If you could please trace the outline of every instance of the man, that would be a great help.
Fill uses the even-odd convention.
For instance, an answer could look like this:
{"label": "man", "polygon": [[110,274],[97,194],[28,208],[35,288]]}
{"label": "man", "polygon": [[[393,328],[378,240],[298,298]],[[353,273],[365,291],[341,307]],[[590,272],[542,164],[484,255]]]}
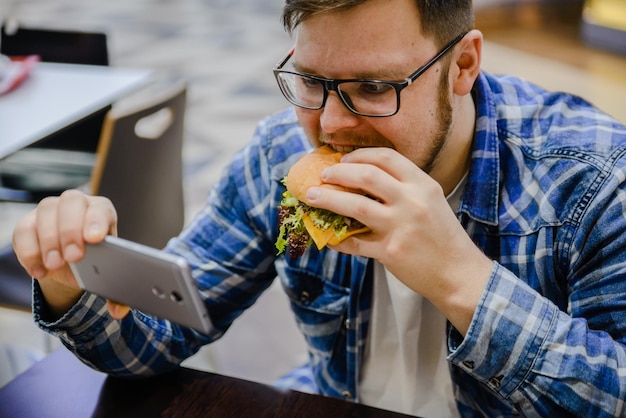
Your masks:
{"label": "man", "polygon": [[[626,128],[577,97],[549,93],[513,77],[493,77],[480,71],[482,35],[472,28],[471,1],[379,0],[287,0],[283,17],[286,28],[295,34],[295,49],[275,67],[276,78],[294,108],[262,121],[252,141],[235,157],[214,189],[203,212],[166,248],[190,261],[215,328],[206,336],[122,307],[106,301],[80,291],[66,264],[82,258],[85,242],[97,242],[116,229],[116,214],[109,200],[73,191],[45,200],[16,226],[13,246],[22,264],[36,278],[34,318],[89,363],[110,374],[152,374],[167,370],[220,336],[278,275],[290,299],[293,311],[308,344],[314,387],[320,393],[423,416],[616,416],[622,414],[626,395],[626,216]],[[299,156],[323,144],[351,153],[323,173],[322,181],[364,191],[363,195],[315,187],[308,190],[308,203],[355,218],[372,229],[323,252],[311,248],[299,259],[277,254],[274,245],[278,232],[277,207],[284,189],[281,180]]]}

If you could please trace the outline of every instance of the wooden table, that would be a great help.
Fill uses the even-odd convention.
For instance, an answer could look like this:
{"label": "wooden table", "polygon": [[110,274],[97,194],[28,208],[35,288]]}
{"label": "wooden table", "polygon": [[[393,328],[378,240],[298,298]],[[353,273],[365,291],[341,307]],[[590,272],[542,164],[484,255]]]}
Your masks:
{"label": "wooden table", "polygon": [[399,418],[408,416],[338,399],[294,391],[280,390],[271,386],[244,380],[184,368],[156,377],[144,379],[124,379],[108,377],[85,366],[64,348],[60,348],[0,390],[0,418],[20,418],[41,417],[51,418],[96,417],[195,417],[269,417],[273,418],[340,417],[364,417]]}
{"label": "wooden table", "polygon": [[0,159],[18,150],[34,143],[108,106],[142,86],[150,80],[151,70],[128,69],[104,66],[96,66],[40,62],[31,72],[26,80],[10,93],[0,96]]}

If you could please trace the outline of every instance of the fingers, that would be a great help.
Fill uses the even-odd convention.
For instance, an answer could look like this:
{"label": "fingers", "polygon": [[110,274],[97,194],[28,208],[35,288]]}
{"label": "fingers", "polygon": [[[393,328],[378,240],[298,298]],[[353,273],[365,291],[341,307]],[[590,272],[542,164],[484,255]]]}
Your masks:
{"label": "fingers", "polygon": [[130,307],[116,303],[107,299],[106,303],[107,309],[110,315],[115,319],[122,319],[128,315],[130,311]]}
{"label": "fingers", "polygon": [[65,193],[62,198],[50,197],[42,200],[38,207],[36,219],[35,231],[44,265],[49,270],[55,270],[61,268],[65,263],[63,249],[69,243],[82,241],[82,234],[81,227],[83,216],[87,203],[83,197],[77,193]]}
{"label": "fingers", "polygon": [[36,209],[20,220],[15,228],[13,236],[13,246],[20,262],[31,275],[36,278],[43,278],[48,272],[57,270],[65,266],[67,262],[74,262],[80,260],[84,254],[85,242],[99,242],[109,233],[115,233],[117,222],[115,211],[110,201],[101,197],[88,196],[81,192],[74,190],[64,192],[60,197],[49,197],[41,201]]}
{"label": "fingers", "polygon": [[306,196],[308,204],[356,219],[370,228],[374,230],[384,227],[387,221],[387,208],[380,202],[369,197],[360,194],[319,187],[309,188]]}
{"label": "fingers", "polygon": [[[324,170],[321,177],[324,182],[362,191],[364,195],[321,187],[308,189],[306,199],[308,204],[357,219],[374,231],[369,234],[361,234],[345,241],[341,248],[351,253],[355,251],[365,256],[365,247],[380,244],[384,241],[391,243],[402,241],[397,238],[404,235],[408,232],[407,224],[415,228],[432,223],[432,214],[449,210],[441,185],[421,170],[412,162],[393,150],[386,148],[368,148],[356,150],[344,156],[341,162]],[[361,248],[347,248],[357,245]]]}
{"label": "fingers", "polygon": [[428,176],[422,170],[416,169],[417,165],[396,151],[390,148],[361,148],[347,154],[341,160],[342,163],[352,163],[365,164],[377,167],[397,180],[403,182],[413,181],[420,176]]}
{"label": "fingers", "polygon": [[397,197],[402,192],[396,188],[388,186],[398,182],[394,177],[380,168],[371,164],[353,163],[342,163],[325,169],[322,173],[321,178],[324,183],[338,184],[350,190],[356,190],[363,194],[374,198],[384,202],[390,201]]}
{"label": "fingers", "polygon": [[341,163],[332,166],[324,170],[322,174],[322,180],[326,183],[337,184],[350,189],[355,189],[384,202],[388,202],[401,198],[406,192],[402,186],[419,182],[421,178],[430,178],[412,162],[390,148],[365,148],[353,151],[342,158]]}
{"label": "fingers", "polygon": [[38,278],[42,278],[46,275],[47,271],[42,259],[39,246],[38,237],[36,233],[36,212],[32,211],[23,218],[15,227],[13,235],[13,247],[19,262],[32,277]]}
{"label": "fingers", "polygon": [[90,198],[90,203],[86,210],[83,225],[83,237],[86,243],[96,243],[102,241],[107,234],[117,235],[117,214],[110,200],[97,196]]}
{"label": "fingers", "polygon": [[410,183],[408,179],[413,179],[413,183],[417,182],[415,172],[421,172],[415,165],[392,149],[382,148],[368,148],[354,151],[344,156],[341,163],[327,168],[322,172],[322,179],[324,183],[336,184],[349,189],[361,191],[363,195],[333,190],[329,188],[311,188],[307,191],[306,200],[309,205],[323,208],[341,214],[355,218],[373,229],[381,228],[385,226],[391,215],[384,205],[399,201],[405,198]]}

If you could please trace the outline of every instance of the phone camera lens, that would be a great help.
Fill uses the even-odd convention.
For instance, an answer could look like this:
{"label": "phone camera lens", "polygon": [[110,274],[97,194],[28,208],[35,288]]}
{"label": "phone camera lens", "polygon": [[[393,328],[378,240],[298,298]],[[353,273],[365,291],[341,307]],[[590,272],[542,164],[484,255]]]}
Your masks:
{"label": "phone camera lens", "polygon": [[181,295],[177,292],[176,291],[172,291],[170,295],[170,298],[173,302],[178,303],[182,303],[183,299]]}
{"label": "phone camera lens", "polygon": [[152,288],[152,294],[161,299],[163,299],[165,296],[164,292],[159,288],[155,286],[155,287]]}

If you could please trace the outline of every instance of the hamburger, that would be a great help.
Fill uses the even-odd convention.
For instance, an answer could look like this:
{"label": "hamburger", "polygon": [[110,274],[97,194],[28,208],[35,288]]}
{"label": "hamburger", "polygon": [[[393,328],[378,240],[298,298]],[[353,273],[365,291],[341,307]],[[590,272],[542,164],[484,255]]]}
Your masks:
{"label": "hamburger", "polygon": [[303,202],[306,193],[309,188],[315,186],[326,187],[338,190],[354,192],[340,186],[323,183],[321,179],[321,173],[325,168],[338,163],[345,153],[338,152],[327,146],[323,146],[304,156],[293,165],[282,183],[286,186],[279,208],[279,235],[275,244],[279,254],[286,251],[291,258],[299,258],[307,248],[314,244],[319,251],[327,245],[336,245],[351,236],[360,233],[370,231],[370,229],[355,219],[334,213],[327,210],[309,206]]}

